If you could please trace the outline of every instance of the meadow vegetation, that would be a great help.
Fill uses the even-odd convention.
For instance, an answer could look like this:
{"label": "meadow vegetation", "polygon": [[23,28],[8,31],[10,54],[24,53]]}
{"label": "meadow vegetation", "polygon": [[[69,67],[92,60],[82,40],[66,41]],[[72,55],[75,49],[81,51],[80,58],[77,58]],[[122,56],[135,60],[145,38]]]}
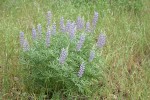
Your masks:
{"label": "meadow vegetation", "polygon": [[[37,99],[41,100],[45,98],[50,98],[53,100],[65,99],[102,100],[149,100],[150,98],[150,29],[150,7],[149,9],[150,1],[148,0],[0,0],[0,99],[5,100],[10,100],[8,99],[17,100],[32,100]],[[99,58],[96,57],[96,60],[88,66],[97,66],[100,70],[97,72],[102,72],[98,78],[101,78],[98,82],[88,77],[88,81],[87,82],[95,83],[94,87],[89,87],[89,90],[85,85],[84,93],[74,86],[74,83],[57,83],[57,84],[53,83],[48,86],[46,92],[45,83],[46,79],[42,79],[41,75],[35,77],[40,77],[38,85],[34,83],[32,79],[28,78],[26,81],[26,76],[30,75],[24,71],[24,65],[27,66],[27,64],[32,65],[28,67],[34,66],[35,70],[37,65],[40,68],[37,63],[42,59],[42,50],[47,50],[40,44],[34,44],[39,45],[39,48],[33,46],[33,49],[38,49],[39,59],[36,58],[37,62],[33,60],[35,55],[37,57],[36,53],[32,54],[32,50],[26,54],[22,51],[20,44],[20,32],[23,31],[25,36],[29,41],[32,45],[32,28],[37,26],[40,23],[42,26],[42,34],[46,34],[47,30],[47,21],[46,16],[48,11],[52,11],[52,22],[55,22],[58,30],[59,28],[60,19],[63,15],[66,24],[67,19],[74,21],[79,16],[83,17],[85,21],[92,21],[93,16],[95,11],[99,13],[99,18],[95,30],[86,42],[85,51],[80,54],[76,53],[77,54],[67,55],[69,56],[66,62],[70,64],[75,64],[72,66],[76,66],[76,62],[72,62],[69,58],[72,58],[76,59],[77,62],[84,59],[87,58],[87,53],[90,48],[92,44],[94,39],[96,40],[101,32],[105,33],[107,37],[105,46],[101,50],[96,50]],[[41,63],[45,66],[49,66],[47,59],[51,59],[51,57],[58,58],[60,52],[63,47],[57,45],[56,47],[55,47],[55,43],[61,42],[54,38],[51,47],[60,49],[56,50],[54,54],[51,54],[51,50],[45,52],[52,55],[47,57],[49,58],[43,59],[48,63]],[[60,40],[64,43],[65,48],[67,48],[69,39],[60,32],[55,36],[56,38],[61,36]],[[64,70],[66,71],[61,73],[62,77],[57,77],[58,79],[63,80],[70,82],[70,78],[66,79],[63,75],[67,70],[70,76],[74,75],[66,69]],[[20,57],[22,56],[30,59],[32,61],[29,63],[24,61],[20,61]],[[60,70],[59,67],[60,65],[56,62],[54,62],[55,68],[58,67],[54,72]],[[64,84],[67,91],[63,92],[58,90],[62,88]],[[52,89],[53,93],[49,92],[51,87],[55,84],[56,90]],[[75,55],[84,56],[83,59],[79,59],[74,57]],[[79,36],[77,36],[78,39],[83,32],[78,32]],[[42,72],[46,72],[47,69],[42,69],[41,67]],[[96,72],[88,72],[92,75]],[[57,87],[58,84],[59,84],[61,88]],[[73,77],[78,80],[75,75]],[[46,76],[51,75],[49,74],[45,74]],[[52,81],[48,80],[47,83]],[[55,73],[51,74],[55,76]],[[56,82],[53,77],[54,82]],[[91,90],[93,93],[92,95]]]}

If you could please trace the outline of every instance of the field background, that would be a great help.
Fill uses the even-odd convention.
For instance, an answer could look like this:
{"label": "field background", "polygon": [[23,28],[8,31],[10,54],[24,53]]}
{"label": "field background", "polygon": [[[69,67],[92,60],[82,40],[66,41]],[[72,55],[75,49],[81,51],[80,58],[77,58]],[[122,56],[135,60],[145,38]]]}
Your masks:
{"label": "field background", "polygon": [[98,35],[101,30],[106,32],[107,38],[107,42],[104,51],[103,55],[105,58],[105,62],[107,69],[105,75],[106,82],[102,88],[100,94],[96,94],[91,98],[94,99],[99,100],[103,99],[110,100],[148,100],[150,99],[150,5],[150,0],[0,0],[0,99],[4,100],[8,100],[10,99],[14,100],[27,99],[26,95],[30,95],[36,99],[40,98],[33,93],[29,94],[25,91],[24,87],[19,70],[19,64],[18,60],[19,50],[19,32],[23,30],[28,38],[31,34],[32,27],[38,25],[36,24],[41,23],[43,27],[43,31],[46,30],[46,15],[47,11],[51,11],[53,15],[53,19],[59,27],[59,21],[62,16],[66,19],[76,19],[78,15],[84,16],[84,19],[89,20],[93,18],[94,11],[99,12],[99,18],[96,31]]}

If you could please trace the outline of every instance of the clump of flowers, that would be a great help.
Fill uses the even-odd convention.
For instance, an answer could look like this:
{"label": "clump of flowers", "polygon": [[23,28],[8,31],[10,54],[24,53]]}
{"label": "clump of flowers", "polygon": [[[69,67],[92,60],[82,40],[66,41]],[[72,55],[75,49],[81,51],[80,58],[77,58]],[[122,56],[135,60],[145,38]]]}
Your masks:
{"label": "clump of flowers", "polygon": [[[21,58],[21,62],[25,71],[24,80],[28,87],[32,86],[31,91],[33,88],[33,91],[39,91],[41,87],[42,88],[49,92],[63,91],[66,93],[75,93],[84,94],[88,95],[88,94],[92,93],[92,88],[90,88],[91,84],[96,84],[102,76],[100,69],[103,67],[100,62],[99,51],[100,49],[96,47],[98,47],[102,48],[105,44],[106,40],[106,35],[102,34],[99,35],[98,40],[97,42],[93,35],[94,34],[89,34],[92,32],[91,29],[90,23],[91,22],[87,21],[86,26],[86,28],[84,28],[84,20],[80,17],[79,16],[76,22],[75,21],[67,20],[66,24],[65,25],[64,20],[63,16],[60,20],[60,29],[56,30],[56,23],[52,24],[51,20],[52,16],[51,12],[49,10],[47,17],[47,30],[43,33],[41,24],[38,24],[37,29],[33,28],[32,31],[32,37],[33,41],[34,42],[30,43],[25,38],[23,32],[20,32],[20,44],[22,49],[20,57]],[[98,19],[98,13],[95,13],[92,25],[95,27]],[[40,39],[39,41],[34,41],[37,40]],[[36,37],[39,36],[40,38]],[[35,31],[37,30],[38,32]],[[94,80],[96,81],[91,81]]]}

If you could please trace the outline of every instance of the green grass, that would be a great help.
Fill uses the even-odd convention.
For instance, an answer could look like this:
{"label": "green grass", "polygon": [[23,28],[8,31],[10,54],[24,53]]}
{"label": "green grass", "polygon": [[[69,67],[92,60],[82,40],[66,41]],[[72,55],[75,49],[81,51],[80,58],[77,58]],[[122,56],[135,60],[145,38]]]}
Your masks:
{"label": "green grass", "polygon": [[[107,43],[103,51],[103,56],[105,59],[105,64],[107,69],[105,72],[106,83],[100,83],[102,89],[101,89],[90,99],[96,98],[97,100],[102,99],[113,100],[111,99],[144,100],[148,100],[150,97],[150,53],[149,55],[150,49],[150,24],[150,7],[149,9],[150,1],[148,0],[142,0],[143,7],[136,11],[132,10],[128,10],[120,9],[121,5],[114,6],[116,3],[112,2],[110,7],[110,4],[101,0],[95,0],[87,2],[85,0],[79,3],[80,0],[76,0],[74,3],[73,0],[1,0],[0,3],[0,99],[6,100],[11,99],[27,99],[27,94],[33,97],[36,99],[40,99],[42,95],[38,97],[36,94],[32,93],[29,94],[25,90],[20,71],[19,72],[20,66],[18,61],[19,59],[19,32],[24,30],[26,37],[30,37],[32,27],[38,25],[36,24],[41,23],[44,27],[43,31],[46,30],[46,13],[49,9],[53,14],[53,19],[59,26],[59,20],[62,15],[66,19],[70,19],[74,20],[79,15],[84,16],[85,20],[92,19],[94,11],[99,11],[99,20],[96,31],[97,35],[99,34],[101,30],[105,31],[107,38]],[[56,93],[56,98],[53,99],[58,99],[60,93]]]}

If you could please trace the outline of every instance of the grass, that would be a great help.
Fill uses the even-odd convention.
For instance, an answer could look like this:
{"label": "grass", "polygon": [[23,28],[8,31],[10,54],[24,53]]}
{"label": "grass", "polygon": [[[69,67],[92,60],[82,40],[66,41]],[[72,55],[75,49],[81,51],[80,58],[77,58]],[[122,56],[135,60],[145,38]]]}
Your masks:
{"label": "grass", "polygon": [[[72,0],[42,0],[1,0],[0,3],[0,46],[0,99],[6,100],[11,99],[27,99],[27,94],[36,99],[43,98],[33,93],[29,94],[25,91],[24,85],[22,81],[21,73],[19,71],[19,64],[18,60],[19,52],[19,32],[24,30],[26,37],[30,37],[32,27],[40,23],[45,26],[45,29],[42,31],[46,30],[46,21],[45,15],[48,10],[52,11],[53,15],[53,21],[56,21],[58,27],[60,18],[62,15],[66,19],[74,19],[79,15],[83,16],[87,20],[93,18],[93,11],[98,11],[100,16],[96,32],[98,35],[101,30],[105,31],[107,38],[107,43],[103,51],[103,55],[105,58],[105,64],[107,69],[105,72],[106,83],[100,83],[102,86],[99,92],[90,99],[96,98],[97,100],[102,99],[110,100],[114,99],[141,100],[148,100],[150,97],[150,53],[150,42],[149,44],[150,36],[150,15],[149,0],[142,0],[143,6],[140,11],[135,14],[134,10],[127,11],[121,9],[117,6],[113,6],[113,1],[109,7],[109,3],[98,0],[99,1],[94,0],[87,3],[85,2],[78,3],[79,0],[75,2]],[[56,100],[58,96],[56,93]]]}

